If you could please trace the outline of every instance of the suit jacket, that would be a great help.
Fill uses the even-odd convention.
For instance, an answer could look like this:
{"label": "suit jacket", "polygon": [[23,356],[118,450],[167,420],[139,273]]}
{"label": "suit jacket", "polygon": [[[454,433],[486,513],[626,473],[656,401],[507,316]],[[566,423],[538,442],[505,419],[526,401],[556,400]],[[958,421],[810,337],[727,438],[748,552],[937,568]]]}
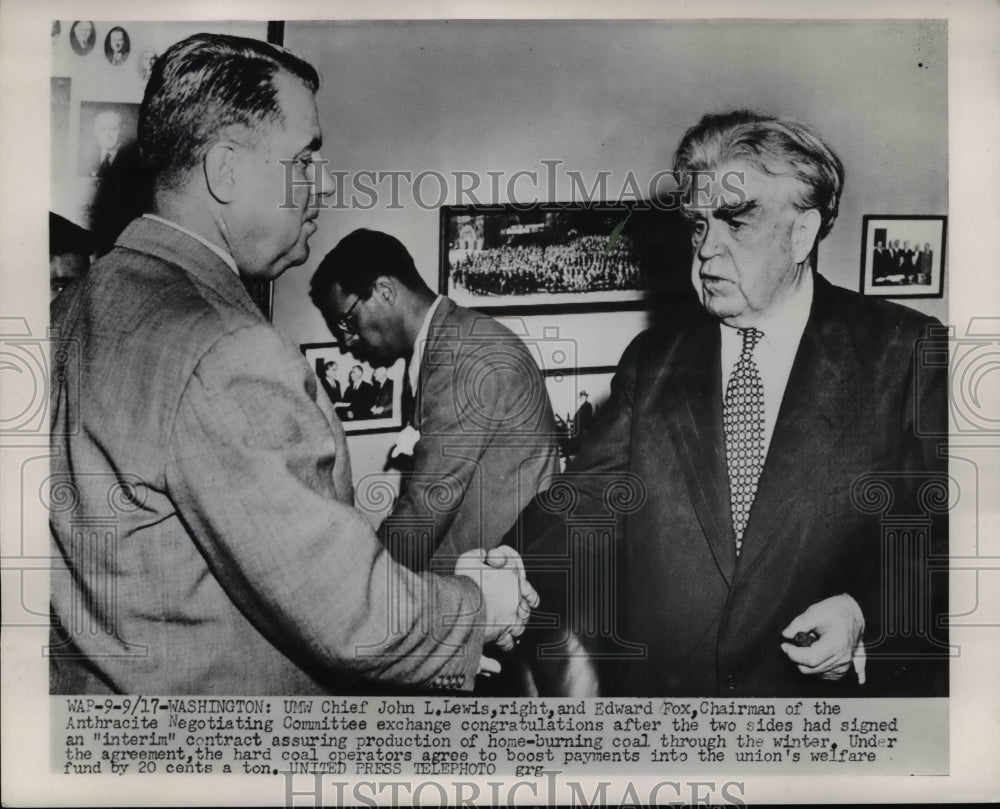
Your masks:
{"label": "suit jacket", "polygon": [[336,404],[341,401],[342,397],[340,385],[339,381],[335,380],[332,384],[324,377],[319,377],[321,385],[325,392],[331,404]]}
{"label": "suit jacket", "polygon": [[[563,621],[595,661],[601,693],[618,695],[859,696],[941,693],[946,688],[943,640],[932,620],[947,602],[944,576],[929,577],[930,557],[947,560],[946,516],[942,502],[930,503],[926,492],[947,492],[937,438],[945,434],[946,383],[942,366],[918,365],[918,344],[931,320],[903,307],[837,288],[817,276],[812,307],[789,378],[738,558],[735,552],[723,431],[719,323],[700,308],[667,329],[642,333],[625,352],[613,382],[611,400],[599,412],[577,459],[526,512],[508,542],[526,548],[529,575],[541,594],[543,611],[565,611],[586,592],[586,604]],[[861,688],[852,674],[835,683],[801,675],[779,648],[784,627],[815,602],[844,592],[854,597],[865,616],[869,682]],[[539,671],[543,690],[571,692],[557,665]],[[917,611],[902,598],[913,593]],[[937,662],[920,660],[927,653],[938,655]]]}
{"label": "suit jacket", "polygon": [[[80,351],[78,361],[55,363],[52,376],[51,601],[54,616],[51,686],[53,693],[246,694],[301,694],[404,687],[472,688],[483,641],[481,595],[471,580],[415,575],[392,561],[353,504],[345,436],[305,359],[258,312],[235,273],[214,252],[177,230],[149,219],[137,219],[122,234],[115,249],[54,304],[52,322],[58,336]],[[400,611],[414,618],[400,628],[394,617]]]}
{"label": "suit jacket", "polygon": [[342,418],[353,420],[367,419],[371,417],[371,408],[374,398],[373,385],[363,380],[357,387],[348,382],[343,390],[341,402],[342,406],[338,408],[338,412]]}
{"label": "suit jacket", "polygon": [[393,414],[393,404],[394,384],[392,379],[387,379],[380,385],[377,383],[373,382],[372,387],[373,395],[372,408],[378,407],[383,408],[379,414],[372,412],[372,418],[390,418]]}
{"label": "suit jacket", "polygon": [[514,523],[519,513],[557,470],[556,428],[542,375],[525,345],[508,329],[491,318],[445,299],[440,303],[431,321],[422,361],[415,404],[414,425],[421,435],[414,452],[412,470],[402,476],[400,497],[380,532],[395,556],[414,569],[425,569],[432,561],[435,568],[452,569],[455,557],[472,548],[494,548]]}

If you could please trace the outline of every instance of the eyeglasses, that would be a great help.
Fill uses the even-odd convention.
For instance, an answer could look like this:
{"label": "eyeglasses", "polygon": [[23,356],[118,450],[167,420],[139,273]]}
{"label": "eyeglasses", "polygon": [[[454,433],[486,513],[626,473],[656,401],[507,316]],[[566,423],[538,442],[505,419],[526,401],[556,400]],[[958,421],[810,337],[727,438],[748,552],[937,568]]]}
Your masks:
{"label": "eyeglasses", "polygon": [[351,318],[351,316],[355,309],[365,298],[358,297],[344,314],[337,318],[335,324],[338,329],[348,334],[356,335],[356,325]]}

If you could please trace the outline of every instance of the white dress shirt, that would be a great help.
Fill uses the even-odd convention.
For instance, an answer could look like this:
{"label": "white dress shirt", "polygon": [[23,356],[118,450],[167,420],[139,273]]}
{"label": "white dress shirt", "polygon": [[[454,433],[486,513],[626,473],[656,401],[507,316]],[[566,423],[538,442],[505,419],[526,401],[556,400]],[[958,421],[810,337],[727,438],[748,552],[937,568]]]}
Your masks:
{"label": "white dress shirt", "polygon": [[209,241],[202,236],[181,226],[174,222],[154,214],[147,213],[142,216],[173,228],[191,237],[204,245],[216,254],[239,276],[239,272],[235,260],[232,255],[219,246]]}
{"label": "white dress shirt", "polygon": [[[790,373],[809,314],[813,296],[813,281],[811,272],[807,272],[800,287],[763,321],[756,326],[763,334],[754,351],[754,359],[759,370],[764,390],[765,411],[764,416],[764,457],[766,457]],[[737,328],[722,323],[720,327],[721,333],[721,355],[722,389],[724,395],[742,349],[742,340]]]}

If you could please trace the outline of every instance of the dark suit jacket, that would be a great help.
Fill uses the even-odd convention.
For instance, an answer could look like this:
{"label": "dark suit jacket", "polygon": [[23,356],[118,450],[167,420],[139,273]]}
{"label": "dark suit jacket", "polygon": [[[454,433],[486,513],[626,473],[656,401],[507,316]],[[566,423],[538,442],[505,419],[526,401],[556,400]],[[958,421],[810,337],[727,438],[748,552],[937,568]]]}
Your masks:
{"label": "dark suit jacket", "polygon": [[[903,307],[834,287],[817,276],[811,312],[792,369],[738,559],[735,552],[723,436],[719,322],[699,308],[667,330],[642,333],[624,353],[613,383],[611,400],[600,411],[577,458],[551,488],[528,509],[507,541],[526,548],[530,576],[541,591],[543,610],[560,612],[584,594],[585,607],[564,621],[596,659],[603,694],[760,696],[912,694],[944,690],[942,673],[918,660],[923,651],[943,652],[932,640],[899,636],[904,593],[885,582],[894,576],[920,594],[917,616],[906,612],[907,621],[931,627],[933,606],[926,600],[928,554],[946,552],[946,528],[926,515],[927,485],[940,495],[944,469],[934,434],[944,434],[947,385],[941,368],[917,368],[917,344],[931,320]],[[801,676],[779,648],[782,628],[812,604],[843,592],[855,597],[865,615],[869,683],[859,688],[852,674],[835,683]],[[907,537],[883,526],[914,514]],[[934,579],[936,598],[945,604],[942,582]]]}
{"label": "dark suit jacket", "polygon": [[542,375],[525,344],[507,328],[486,315],[458,306],[446,298],[440,303],[431,322],[422,361],[413,425],[422,434],[414,452],[412,470],[402,476],[400,497],[380,532],[395,556],[414,569],[425,569],[432,561],[434,569],[453,570],[455,557],[472,548],[494,548],[514,523],[519,513],[558,470],[555,424]]}
{"label": "dark suit jacket", "polygon": [[349,381],[342,393],[341,402],[347,406],[338,408],[338,415],[347,420],[367,419],[371,417],[370,411],[374,398],[372,386],[369,382],[362,381],[356,388]]}
{"label": "dark suit jacket", "polygon": [[393,380],[387,379],[380,385],[373,382],[372,386],[373,394],[372,408],[379,407],[383,409],[379,414],[372,413],[372,418],[388,418],[392,417],[394,388]]}
{"label": "dark suit jacket", "polygon": [[325,377],[319,377],[320,383],[331,403],[336,404],[340,402],[342,398],[341,390],[339,381],[334,380],[332,384]]}
{"label": "dark suit jacket", "polygon": [[[262,317],[237,276],[216,253],[176,229],[149,219],[138,219],[121,235],[117,248],[56,299],[51,316],[55,338],[68,341],[70,362],[54,362],[52,374],[52,549],[51,600],[54,617],[51,686],[53,693],[209,694],[308,694],[351,691],[373,682],[392,690],[404,687],[472,688],[483,638],[481,594],[469,578],[418,576],[393,563],[352,503],[351,475],[344,432],[302,355]],[[414,621],[396,630],[394,610],[404,610]]]}

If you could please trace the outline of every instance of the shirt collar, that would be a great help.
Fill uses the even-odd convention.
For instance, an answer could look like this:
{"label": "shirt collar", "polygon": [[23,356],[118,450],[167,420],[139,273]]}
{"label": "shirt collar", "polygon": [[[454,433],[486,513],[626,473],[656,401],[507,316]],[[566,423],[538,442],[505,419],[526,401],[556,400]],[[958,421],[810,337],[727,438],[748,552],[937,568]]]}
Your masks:
{"label": "shirt collar", "polygon": [[411,390],[415,393],[418,389],[419,373],[432,319],[439,306],[444,299],[443,295],[438,295],[428,309],[416,338],[413,352],[408,369]]}
{"label": "shirt collar", "polygon": [[189,236],[202,244],[211,250],[217,255],[239,276],[239,272],[235,260],[232,255],[217,245],[209,241],[202,236],[174,222],[154,214],[146,213],[142,218],[147,218],[173,228]]}
{"label": "shirt collar", "polygon": [[[782,346],[791,347],[793,351],[797,348],[809,316],[814,290],[813,270],[808,270],[804,276],[802,284],[789,295],[780,305],[770,312],[757,324],[757,328],[764,334],[763,341],[767,343],[775,350],[780,350]],[[736,333],[736,328],[722,323],[723,335]]]}

